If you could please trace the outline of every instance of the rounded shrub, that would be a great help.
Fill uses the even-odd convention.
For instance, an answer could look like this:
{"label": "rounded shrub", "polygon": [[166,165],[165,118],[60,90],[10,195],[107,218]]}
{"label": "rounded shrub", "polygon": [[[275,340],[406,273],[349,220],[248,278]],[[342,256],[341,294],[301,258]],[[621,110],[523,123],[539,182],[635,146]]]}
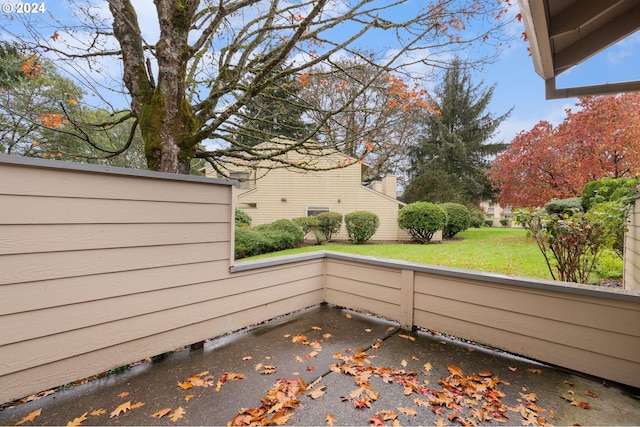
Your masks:
{"label": "rounded shrub", "polygon": [[547,214],[557,214],[562,215],[566,214],[570,215],[576,212],[583,212],[582,202],[581,198],[569,198],[556,200],[551,201],[544,205],[544,209]]}
{"label": "rounded shrub", "polygon": [[235,226],[235,240],[234,251],[235,259],[239,259],[263,253],[264,245],[260,233],[253,230],[239,226]]}
{"label": "rounded shrub", "polygon": [[484,224],[485,218],[484,214],[481,210],[475,209],[471,210],[470,211],[470,226],[474,228],[481,228]]}
{"label": "rounded shrub", "polygon": [[235,231],[235,258],[238,259],[255,255],[298,247],[304,240],[304,235],[302,229],[291,220],[283,219],[269,224],[260,225],[250,229],[243,226],[236,226]]}
{"label": "rounded shrub", "polygon": [[499,221],[502,226],[506,228],[510,226],[510,220],[507,218],[503,218],[499,220]]}
{"label": "rounded shrub", "polygon": [[343,218],[342,214],[335,212],[322,212],[315,217],[318,221],[318,226],[320,230],[324,234],[327,241],[331,240],[333,234],[337,233],[340,230]]}
{"label": "rounded shrub", "polygon": [[366,211],[357,211],[345,215],[344,219],[349,241],[355,244],[364,244],[374,235],[379,226],[379,217],[374,213]]}
{"label": "rounded shrub", "polygon": [[236,208],[235,211],[235,224],[238,225],[243,225],[248,227],[251,226],[251,222],[252,220],[250,216],[245,212],[241,210]]}
{"label": "rounded shrub", "polygon": [[448,238],[453,238],[456,234],[469,228],[471,219],[470,213],[467,207],[458,203],[444,203],[440,205],[447,214],[447,221],[443,229],[443,237]]}
{"label": "rounded shrub", "polygon": [[494,223],[494,221],[492,220],[485,220],[484,223],[485,227],[493,227]]}
{"label": "rounded shrub", "polygon": [[300,226],[305,236],[311,231],[318,228],[319,222],[317,218],[311,217],[298,217],[291,220]]}
{"label": "rounded shrub", "polygon": [[438,205],[427,202],[414,202],[403,207],[400,211],[398,217],[398,225],[405,230],[411,235],[412,239],[420,243],[426,243],[430,241],[436,231],[443,229],[447,220],[447,213]]}

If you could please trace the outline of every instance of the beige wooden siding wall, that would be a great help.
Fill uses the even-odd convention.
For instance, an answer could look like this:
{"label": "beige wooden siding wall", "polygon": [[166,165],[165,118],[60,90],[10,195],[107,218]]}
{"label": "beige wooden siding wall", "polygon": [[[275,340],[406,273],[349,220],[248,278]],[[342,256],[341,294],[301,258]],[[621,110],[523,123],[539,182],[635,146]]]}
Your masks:
{"label": "beige wooden siding wall", "polygon": [[328,302],[368,311],[398,320],[406,327],[414,325],[460,337],[542,361],[638,387],[640,383],[640,295],[632,292],[620,292],[583,285],[558,284],[553,282],[529,280],[462,270],[430,267],[327,252],[327,272],[325,298]]}
{"label": "beige wooden siding wall", "polygon": [[635,290],[640,292],[640,198],[637,198],[630,213],[628,227],[628,231],[625,236],[624,274],[624,285],[625,289]]}
{"label": "beige wooden siding wall", "polygon": [[230,273],[232,188],[228,183],[207,179],[129,171],[83,166],[66,166],[60,162],[0,157],[0,403],[177,348],[322,301],[324,261],[311,260],[253,271]]}

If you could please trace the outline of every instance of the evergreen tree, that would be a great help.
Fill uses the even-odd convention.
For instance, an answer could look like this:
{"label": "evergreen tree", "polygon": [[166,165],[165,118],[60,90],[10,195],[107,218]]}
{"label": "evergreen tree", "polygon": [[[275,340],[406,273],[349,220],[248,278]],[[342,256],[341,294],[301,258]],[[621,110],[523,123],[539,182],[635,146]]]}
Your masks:
{"label": "evergreen tree", "polygon": [[282,69],[278,69],[269,80],[267,87],[259,94],[254,97],[246,104],[240,117],[240,123],[235,138],[236,144],[243,146],[253,146],[275,137],[282,137],[294,140],[299,140],[308,137],[310,132],[310,126],[304,123],[302,116],[306,109],[303,102],[298,95],[302,87],[296,75],[280,75]]}
{"label": "evergreen tree", "polygon": [[496,86],[483,89],[482,84],[474,85],[468,72],[464,68],[460,59],[455,58],[450,68],[446,70],[442,83],[435,91],[437,110],[426,117],[425,133],[410,150],[410,167],[408,171],[409,183],[405,191],[404,198],[406,202],[420,201],[439,202],[450,202],[475,204],[492,196],[492,189],[485,172],[490,165],[490,158],[507,148],[507,143],[488,143],[498,127],[509,115],[510,111],[498,117],[486,112]]}

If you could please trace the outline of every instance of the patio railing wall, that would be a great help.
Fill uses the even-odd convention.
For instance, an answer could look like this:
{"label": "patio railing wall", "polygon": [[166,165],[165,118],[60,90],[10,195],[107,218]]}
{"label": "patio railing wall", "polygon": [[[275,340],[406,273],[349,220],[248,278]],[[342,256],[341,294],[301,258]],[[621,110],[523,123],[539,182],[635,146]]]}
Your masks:
{"label": "patio railing wall", "polygon": [[0,403],[174,349],[324,301],[361,309],[397,320],[407,327],[418,325],[508,350],[513,352],[640,387],[640,297],[635,293],[593,289],[586,286],[561,284],[321,252],[279,259],[233,264],[231,259],[233,187],[226,181],[0,156]]}

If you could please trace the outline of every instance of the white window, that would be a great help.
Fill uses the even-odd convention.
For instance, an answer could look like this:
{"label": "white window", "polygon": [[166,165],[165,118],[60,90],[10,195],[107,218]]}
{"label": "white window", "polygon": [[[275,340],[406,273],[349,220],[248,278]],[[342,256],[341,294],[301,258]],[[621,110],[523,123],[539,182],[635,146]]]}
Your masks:
{"label": "white window", "polygon": [[306,208],[306,216],[309,217],[314,217],[321,213],[325,212],[329,212],[331,211],[330,207],[322,206],[309,206],[307,207]]}

